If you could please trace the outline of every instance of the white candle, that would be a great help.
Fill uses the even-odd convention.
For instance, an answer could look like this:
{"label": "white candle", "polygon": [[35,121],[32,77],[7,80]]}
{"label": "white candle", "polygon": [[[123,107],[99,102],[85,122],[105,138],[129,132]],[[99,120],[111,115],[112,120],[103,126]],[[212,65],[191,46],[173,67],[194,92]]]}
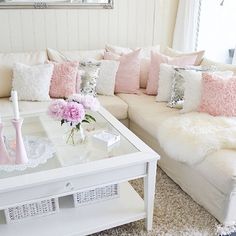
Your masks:
{"label": "white candle", "polygon": [[1,114],[0,115],[0,123],[2,123]]}
{"label": "white candle", "polygon": [[18,98],[17,91],[14,91],[14,89],[11,93],[11,97],[13,104],[14,119],[19,120],[20,116],[19,118],[19,113]]}

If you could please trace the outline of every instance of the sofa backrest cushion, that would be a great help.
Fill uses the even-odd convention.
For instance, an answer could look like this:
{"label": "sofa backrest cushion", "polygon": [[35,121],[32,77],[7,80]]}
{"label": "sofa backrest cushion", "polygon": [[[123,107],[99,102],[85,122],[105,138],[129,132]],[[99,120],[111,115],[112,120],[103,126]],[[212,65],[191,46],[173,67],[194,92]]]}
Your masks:
{"label": "sofa backrest cushion", "polygon": [[197,66],[200,65],[203,59],[203,57],[205,53],[205,51],[204,50],[192,52],[182,52],[168,47],[166,48],[164,53],[169,56],[175,57],[182,56],[196,55],[197,57],[195,63],[193,64]]}
{"label": "sofa backrest cushion", "polygon": [[0,98],[5,97],[9,97],[10,95],[11,90],[12,86],[12,78],[13,74],[12,70],[15,63],[22,63],[28,65],[33,65],[45,63],[47,60],[47,55],[46,51],[39,51],[39,52],[19,53],[0,53]]}
{"label": "sofa backrest cushion", "polygon": [[104,56],[104,49],[98,50],[88,50],[80,51],[82,50],[68,51],[59,51],[54,49],[48,48],[47,49],[48,59],[51,61],[57,62],[72,61],[79,61],[83,60],[88,59],[102,60]]}
{"label": "sofa backrest cushion", "polygon": [[220,71],[224,71],[228,70],[233,71],[234,75],[236,75],[236,65],[228,64],[226,64],[218,62],[205,58],[204,58],[201,64],[201,65],[206,66],[216,66],[216,69]]}

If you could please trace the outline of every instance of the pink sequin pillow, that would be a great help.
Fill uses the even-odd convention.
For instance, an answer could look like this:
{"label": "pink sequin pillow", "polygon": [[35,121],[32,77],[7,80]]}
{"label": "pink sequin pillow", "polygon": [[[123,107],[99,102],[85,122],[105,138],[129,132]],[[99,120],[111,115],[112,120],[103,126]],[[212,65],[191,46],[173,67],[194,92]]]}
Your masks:
{"label": "pink sequin pillow", "polygon": [[193,55],[174,57],[170,57],[165,55],[158,52],[151,52],[151,62],[149,71],[149,75],[147,83],[146,93],[149,95],[157,95],[159,78],[160,66],[161,63],[169,64],[170,65],[181,66],[194,65],[195,61],[196,61],[197,55]]}
{"label": "pink sequin pillow", "polygon": [[66,98],[71,95],[71,94],[76,93],[77,79],[78,71],[78,67],[79,63],[77,62],[63,62],[61,63],[52,63],[54,66],[50,89],[50,97],[55,98]]}
{"label": "pink sequin pillow", "polygon": [[121,62],[120,63],[116,76],[115,89],[115,93],[130,93],[130,94],[134,93],[138,93],[139,87],[140,67],[140,61],[141,61],[139,56],[140,52],[141,49],[140,49],[130,53],[120,56],[111,52],[105,52],[104,55],[104,59],[107,60],[118,60]]}
{"label": "pink sequin pillow", "polygon": [[214,74],[203,73],[202,85],[202,89],[201,102],[199,107],[199,111],[209,113],[210,115],[217,116],[236,116],[236,76],[228,78],[222,77],[218,75]]}

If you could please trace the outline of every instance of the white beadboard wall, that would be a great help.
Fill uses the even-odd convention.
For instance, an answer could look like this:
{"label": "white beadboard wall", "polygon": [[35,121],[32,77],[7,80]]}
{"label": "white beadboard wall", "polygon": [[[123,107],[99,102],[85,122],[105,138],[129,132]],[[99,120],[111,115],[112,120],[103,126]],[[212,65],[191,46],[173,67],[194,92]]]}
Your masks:
{"label": "white beadboard wall", "polygon": [[79,9],[47,10],[23,10],[0,10],[0,52],[21,52],[28,51],[43,50],[47,47],[63,50],[80,50],[104,48],[105,43],[131,47],[145,46],[159,44],[163,46],[171,45],[173,32],[178,4],[178,0],[115,0],[115,8],[112,10]]}

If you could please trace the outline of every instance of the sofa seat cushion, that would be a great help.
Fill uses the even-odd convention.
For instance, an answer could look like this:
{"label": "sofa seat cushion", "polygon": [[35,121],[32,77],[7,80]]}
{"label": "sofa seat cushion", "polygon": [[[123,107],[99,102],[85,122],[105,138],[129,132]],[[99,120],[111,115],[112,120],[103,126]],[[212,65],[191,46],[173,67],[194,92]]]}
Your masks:
{"label": "sofa seat cushion", "polygon": [[[127,115],[128,107],[126,103],[123,100],[116,96],[98,96],[98,98],[101,104],[112,114],[118,119],[121,120],[127,119]],[[50,103],[50,101],[46,102],[38,102],[20,101],[19,104],[19,109],[21,114],[28,114],[32,113],[45,112]],[[3,98],[1,99],[0,100],[0,114],[3,116],[13,116],[13,111],[12,104],[9,100],[9,98]]]}
{"label": "sofa seat cushion", "polygon": [[118,94],[119,97],[125,101],[128,105],[128,115],[130,120],[135,123],[144,128],[149,133],[154,137],[157,137],[157,130],[159,126],[162,122],[163,121],[168,118],[176,115],[180,113],[178,109],[172,109],[168,107],[167,107],[166,103],[162,102],[156,102],[155,100],[156,96],[151,96],[144,94],[144,90],[140,90],[140,94],[137,95],[133,94]]}
{"label": "sofa seat cushion", "polygon": [[[155,97],[146,95],[143,92],[141,95],[119,94],[119,97],[123,99],[127,103],[129,107],[128,112],[130,123],[134,123],[146,131],[155,141],[158,146],[159,144],[157,137],[157,133],[161,123],[166,119],[174,116],[181,115],[177,109],[172,109],[166,106],[166,103],[161,103],[155,102]],[[208,155],[203,161],[198,164],[191,167],[195,169],[206,181],[210,183],[221,192],[227,195],[232,191],[236,191],[236,151],[232,150],[221,150]],[[145,140],[145,133],[143,133],[144,137],[139,136]],[[171,169],[176,167],[172,166]]]}
{"label": "sofa seat cushion", "polygon": [[[24,115],[26,114],[42,112],[45,112],[50,103],[50,101],[41,102],[23,101],[19,101],[19,107],[20,113]],[[13,106],[11,102],[10,103],[9,98],[3,98],[1,99],[0,100],[0,112],[2,116],[13,116]]]}
{"label": "sofa seat cushion", "polygon": [[128,115],[128,107],[127,103],[122,100],[122,99],[117,96],[110,96],[98,95],[98,98],[101,104],[114,116],[118,119],[121,120],[127,119]]}

